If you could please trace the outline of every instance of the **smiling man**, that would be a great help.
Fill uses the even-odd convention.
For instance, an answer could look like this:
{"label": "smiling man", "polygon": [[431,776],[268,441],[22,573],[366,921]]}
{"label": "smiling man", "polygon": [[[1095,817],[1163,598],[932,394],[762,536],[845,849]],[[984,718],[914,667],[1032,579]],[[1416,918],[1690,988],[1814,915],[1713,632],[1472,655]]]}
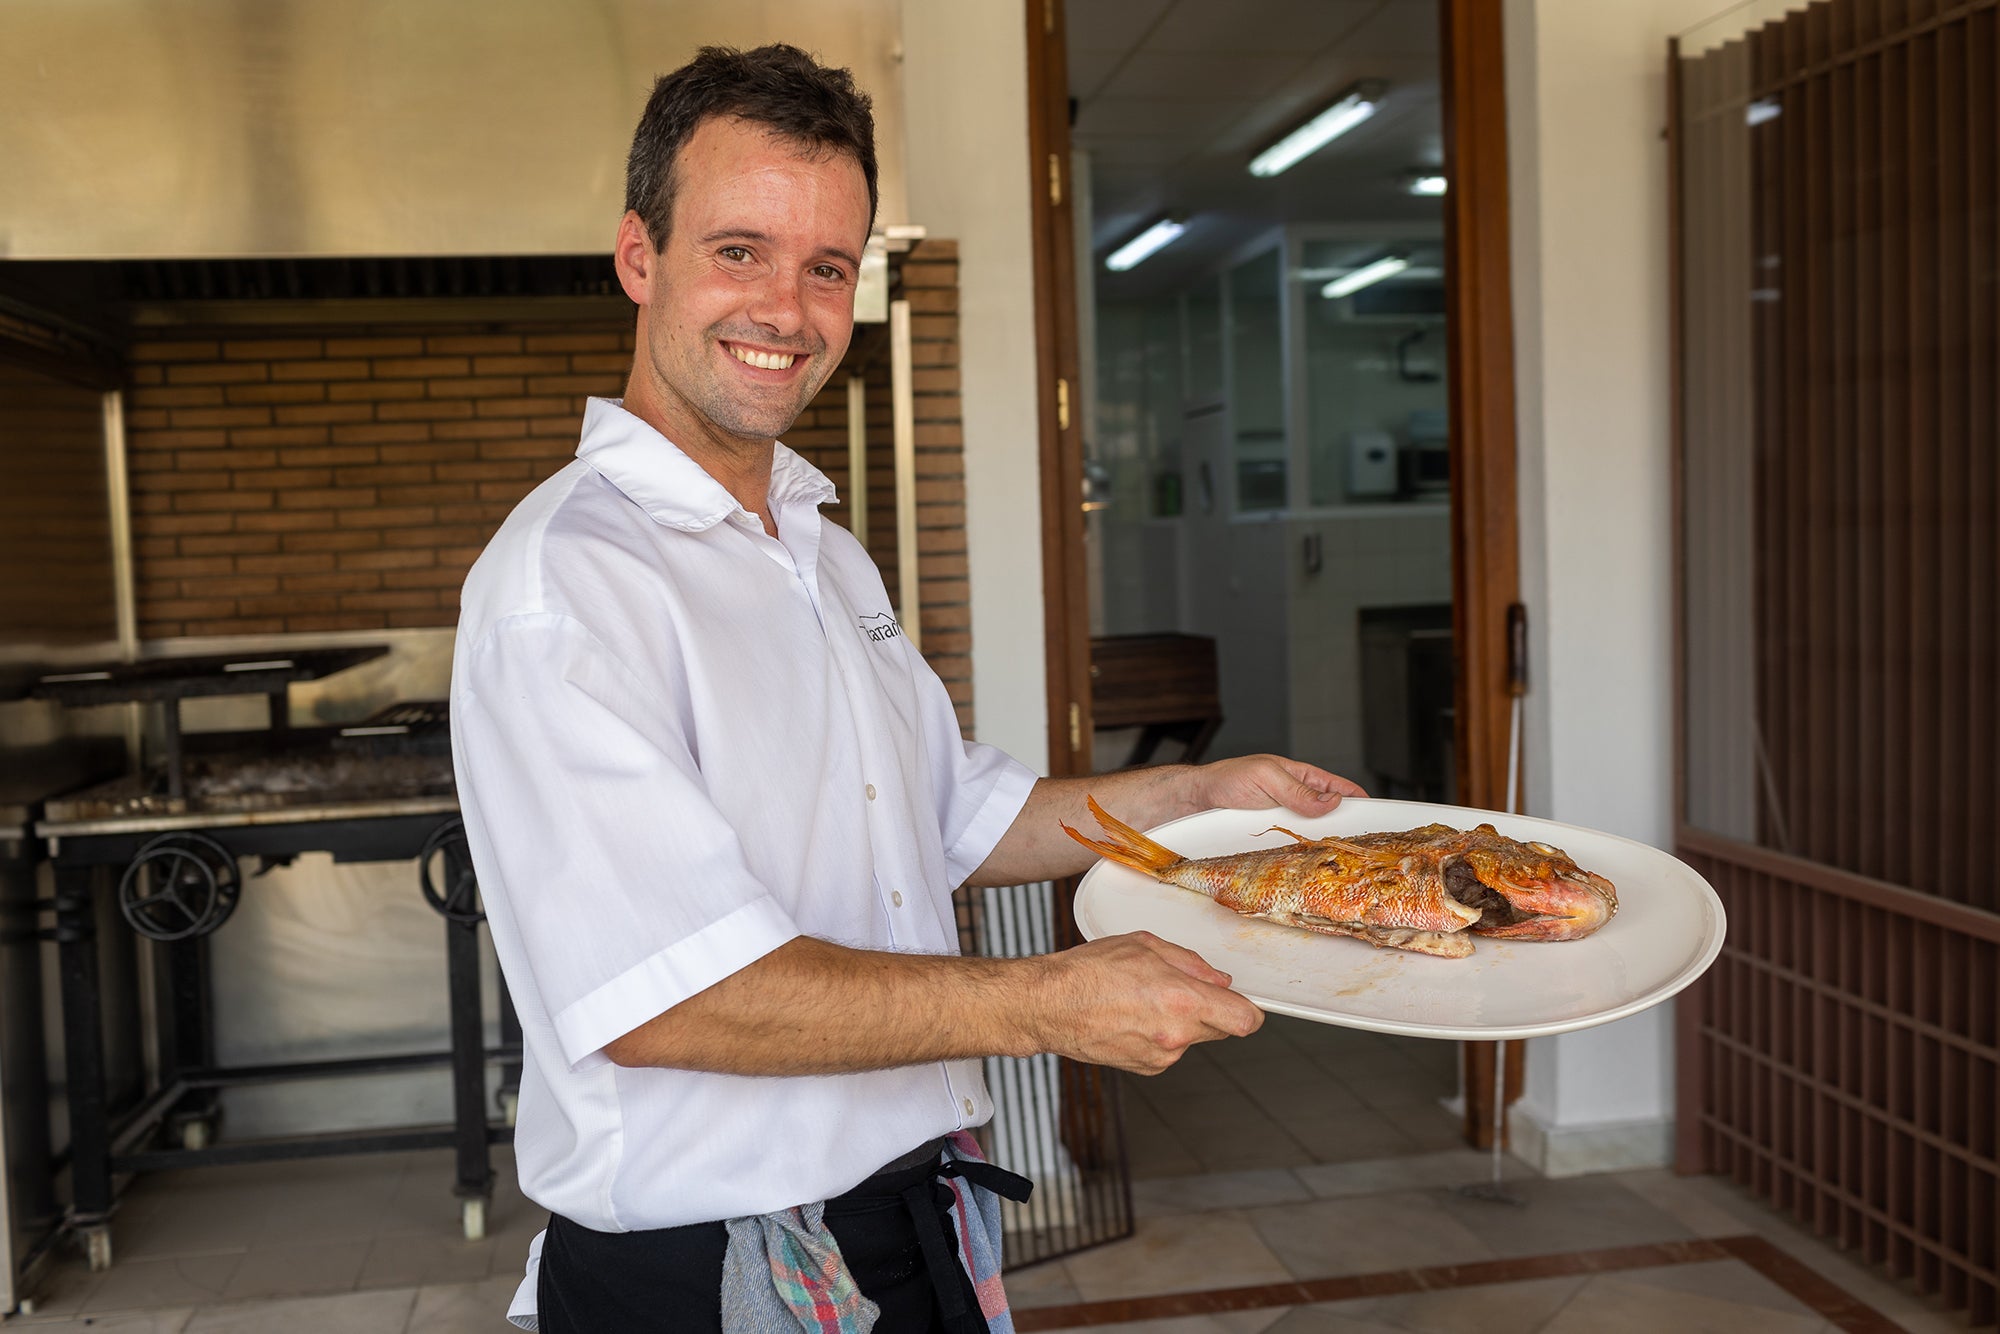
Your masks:
{"label": "smiling man", "polygon": [[1315,816],[1358,788],[1319,769],[1268,755],[1054,782],[960,735],[947,691],[894,625],[881,576],[858,542],[818,512],[835,494],[825,477],[778,441],[846,353],[859,263],[877,205],[872,118],[849,75],[776,45],[745,53],[711,47],[657,85],[635,134],[614,261],[637,312],[637,350],[624,399],[588,403],[577,459],[527,498],[498,532],[466,582],[451,692],[459,792],[492,933],[525,1033],[516,1154],[524,1194],[551,1213],[509,1316],[546,1334],[810,1328],[959,1333],[1007,1326],[990,1187],[1009,1189],[963,1133],[991,1117],[980,1058],[1051,1052],[1149,1074],[1168,1067],[1192,1043],[1252,1032],[1262,1017],[1197,956],[1143,933],[1027,960],[958,958],[952,891],[1073,875],[1089,858],[1059,828],[1082,819],[1086,789],[1141,826],[1216,806],[1273,807]]}

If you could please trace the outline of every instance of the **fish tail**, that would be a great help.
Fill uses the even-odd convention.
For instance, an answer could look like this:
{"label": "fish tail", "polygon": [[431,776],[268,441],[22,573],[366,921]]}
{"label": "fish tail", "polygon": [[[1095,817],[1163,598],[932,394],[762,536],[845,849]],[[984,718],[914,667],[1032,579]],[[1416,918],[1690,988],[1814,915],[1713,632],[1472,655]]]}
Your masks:
{"label": "fish tail", "polygon": [[1062,827],[1071,837],[1100,856],[1157,878],[1185,860],[1182,856],[1152,840],[1136,829],[1111,816],[1091,797],[1087,797],[1088,808],[1109,837],[1104,841],[1092,840],[1064,823]]}

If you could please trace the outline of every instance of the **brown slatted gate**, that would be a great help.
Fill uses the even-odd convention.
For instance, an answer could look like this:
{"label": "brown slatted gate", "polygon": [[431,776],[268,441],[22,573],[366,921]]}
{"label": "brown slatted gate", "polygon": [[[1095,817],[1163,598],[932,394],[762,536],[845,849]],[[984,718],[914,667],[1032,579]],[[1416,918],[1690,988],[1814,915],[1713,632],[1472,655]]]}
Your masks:
{"label": "brown slatted gate", "polygon": [[2000,386],[2000,148],[2000,21],[1994,0],[1825,0],[1715,50],[1673,62],[1679,361],[1680,850],[1724,895],[1732,928],[1722,961],[1680,1005],[1680,1167],[1726,1173],[1816,1230],[1991,1324],[2000,1311],[2000,775],[2000,469],[1995,469]]}

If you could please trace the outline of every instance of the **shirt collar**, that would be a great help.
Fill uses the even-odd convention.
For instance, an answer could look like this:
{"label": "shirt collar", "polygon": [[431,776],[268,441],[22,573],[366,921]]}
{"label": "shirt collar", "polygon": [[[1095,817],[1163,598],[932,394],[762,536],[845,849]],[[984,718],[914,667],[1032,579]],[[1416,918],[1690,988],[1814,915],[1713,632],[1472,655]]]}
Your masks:
{"label": "shirt collar", "polygon": [[[643,420],[622,408],[620,399],[588,398],[577,455],[662,525],[687,531],[702,531],[743,510],[738,501],[690,457]],[[775,444],[769,499],[774,511],[802,504],[816,507],[836,499],[836,488],[822,472],[781,442]]]}

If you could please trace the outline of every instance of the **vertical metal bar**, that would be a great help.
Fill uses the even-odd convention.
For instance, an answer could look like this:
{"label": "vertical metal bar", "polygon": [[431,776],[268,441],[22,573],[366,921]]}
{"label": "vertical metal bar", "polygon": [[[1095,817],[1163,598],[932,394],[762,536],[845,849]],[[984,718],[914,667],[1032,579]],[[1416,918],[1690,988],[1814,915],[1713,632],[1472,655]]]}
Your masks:
{"label": "vertical metal bar", "polygon": [[848,476],[848,504],[850,531],[865,550],[869,542],[869,513],[866,380],[861,374],[850,374],[847,383]]}
{"label": "vertical metal bar", "polygon": [[89,1265],[94,1271],[109,1267],[111,1256],[109,1222],[114,1202],[110,1157],[111,1147],[93,890],[94,868],[57,864],[55,906],[61,984],[66,1094],[69,1120],[72,1200],[69,1220],[85,1244]]}
{"label": "vertical metal bar", "polygon": [[[1968,507],[1966,522],[1975,546],[1968,562],[1966,600],[1973,613],[1963,629],[1965,648],[1960,688],[1965,705],[1964,732],[1968,742],[1970,771],[1963,782],[1965,806],[1971,814],[1962,863],[1988,870],[1972,879],[1974,905],[1991,911],[2000,908],[2000,879],[1990,869],[2000,865],[2000,822],[1981,815],[2000,808],[2000,716],[1990,684],[2000,677],[2000,619],[1991,612],[2000,602],[2000,430],[1994,395],[2000,384],[2000,306],[1992,281],[1969,282],[1967,412],[1968,464],[1963,492]],[[1969,98],[1966,110],[1967,273],[1993,274],[2000,263],[2000,170],[1996,170],[1996,126],[2000,112],[1989,95],[1983,105]],[[2000,85],[2000,17],[1987,8],[1969,19],[1967,89],[1975,95]]]}
{"label": "vertical metal bar", "polygon": [[[492,1179],[488,1147],[485,1105],[485,1062],[477,922],[446,919],[456,1180],[456,1193],[461,1199],[489,1199]],[[446,868],[447,881],[456,880],[451,868]]]}
{"label": "vertical metal bar", "polygon": [[892,431],[895,472],[897,563],[899,590],[898,619],[912,646],[921,651],[920,558],[918,549],[913,374],[910,303],[904,298],[890,303]]}

